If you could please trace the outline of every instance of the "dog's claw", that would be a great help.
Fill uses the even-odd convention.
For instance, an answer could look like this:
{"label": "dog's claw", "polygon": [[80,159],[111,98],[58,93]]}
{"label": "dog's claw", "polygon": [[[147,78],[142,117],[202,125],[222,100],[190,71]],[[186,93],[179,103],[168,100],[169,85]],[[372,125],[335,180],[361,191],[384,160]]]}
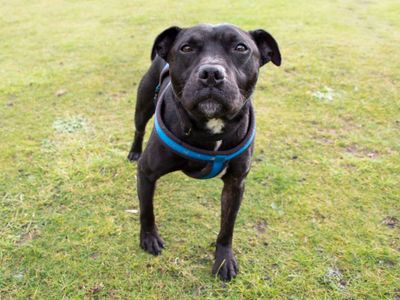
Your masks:
{"label": "dog's claw", "polygon": [[225,281],[230,281],[237,276],[238,270],[237,262],[235,257],[230,247],[225,247],[217,244],[217,248],[215,256],[215,261],[211,272],[215,275],[218,274],[221,279]]}
{"label": "dog's claw", "polygon": [[161,254],[162,250],[164,247],[164,242],[157,232],[146,232],[141,234],[140,245],[142,249],[151,254],[156,256],[160,254]]}
{"label": "dog's claw", "polygon": [[140,157],[141,153],[130,151],[127,158],[130,161],[137,161]]}

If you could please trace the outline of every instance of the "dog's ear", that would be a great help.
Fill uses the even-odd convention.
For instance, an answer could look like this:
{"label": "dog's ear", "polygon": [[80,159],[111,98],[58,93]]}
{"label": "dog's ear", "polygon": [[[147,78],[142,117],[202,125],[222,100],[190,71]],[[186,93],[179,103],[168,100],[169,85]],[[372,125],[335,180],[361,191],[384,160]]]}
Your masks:
{"label": "dog's ear", "polygon": [[278,45],[275,39],[267,32],[261,29],[257,29],[249,32],[259,49],[261,62],[260,66],[264,65],[270,61],[277,66],[281,66],[281,56]]}
{"label": "dog's ear", "polygon": [[165,60],[167,60],[167,57],[170,50],[178,34],[182,29],[180,27],[174,26],[165,30],[161,33],[159,34],[155,40],[152,50],[151,56],[151,60],[153,60],[157,54]]}

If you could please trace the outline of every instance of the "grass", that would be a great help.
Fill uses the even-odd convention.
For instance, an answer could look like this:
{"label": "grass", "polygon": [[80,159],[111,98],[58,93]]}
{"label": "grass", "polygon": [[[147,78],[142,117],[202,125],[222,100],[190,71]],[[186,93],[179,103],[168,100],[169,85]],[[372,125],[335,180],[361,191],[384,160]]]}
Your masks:
{"label": "grass", "polygon": [[[200,1],[157,1],[44,1],[1,1],[0,34],[0,299],[60,299],[64,298],[155,299],[400,299],[400,97],[399,93],[400,71],[400,4],[395,0],[343,1]],[[201,22],[217,23],[230,22],[247,29],[266,28],[280,43],[284,64],[279,68],[269,65],[262,69],[254,102],[257,113],[258,128],[253,168],[248,178],[244,201],[236,224],[234,247],[240,266],[240,275],[232,283],[223,283],[211,276],[214,243],[219,225],[219,199],[221,184],[220,180],[196,181],[177,173],[161,178],[156,194],[156,210],[160,231],[167,243],[167,249],[157,258],[145,254],[138,246],[138,214],[125,212],[137,209],[135,167],[125,160],[133,134],[133,114],[137,84],[148,66],[151,46],[156,35],[170,25],[190,26]]]}

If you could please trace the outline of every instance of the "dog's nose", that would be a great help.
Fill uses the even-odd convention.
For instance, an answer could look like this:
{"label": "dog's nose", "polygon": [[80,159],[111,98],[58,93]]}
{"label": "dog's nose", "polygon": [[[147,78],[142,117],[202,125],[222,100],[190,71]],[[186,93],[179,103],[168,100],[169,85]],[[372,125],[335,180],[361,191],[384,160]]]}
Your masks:
{"label": "dog's nose", "polygon": [[198,76],[200,81],[204,84],[208,86],[215,86],[223,82],[225,77],[225,71],[223,67],[219,65],[204,65],[199,68],[199,71]]}

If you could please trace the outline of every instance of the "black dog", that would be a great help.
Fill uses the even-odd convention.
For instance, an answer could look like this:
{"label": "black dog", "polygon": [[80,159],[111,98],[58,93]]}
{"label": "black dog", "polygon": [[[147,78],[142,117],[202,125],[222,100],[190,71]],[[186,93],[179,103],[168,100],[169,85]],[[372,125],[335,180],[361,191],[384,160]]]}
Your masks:
{"label": "black dog", "polygon": [[[141,81],[138,90],[135,118],[135,137],[128,157],[130,161],[138,160],[137,187],[140,204],[140,220],[141,224],[140,245],[144,250],[154,255],[160,254],[164,244],[158,233],[153,212],[153,196],[157,179],[170,172],[181,170],[188,175],[197,178],[208,178],[224,173],[222,177],[224,184],[221,200],[221,227],[216,243],[215,262],[212,269],[213,274],[219,274],[222,279],[231,280],[238,272],[237,262],[232,250],[232,240],[234,225],[244,190],[244,180],[250,169],[254,134],[254,117],[251,99],[257,81],[259,68],[270,61],[279,66],[281,62],[281,56],[276,40],[264,30],[244,31],[232,25],[200,25],[188,28],[171,27],[162,32],[155,40],[151,56],[152,65]],[[146,124],[156,110],[156,123],[146,148],[142,154],[142,144]]]}

